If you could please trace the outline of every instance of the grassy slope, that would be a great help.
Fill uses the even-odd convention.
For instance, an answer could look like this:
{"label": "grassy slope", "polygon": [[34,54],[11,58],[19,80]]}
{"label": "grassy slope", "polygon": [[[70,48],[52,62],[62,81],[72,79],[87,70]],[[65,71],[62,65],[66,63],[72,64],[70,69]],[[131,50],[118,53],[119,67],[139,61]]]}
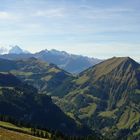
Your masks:
{"label": "grassy slope", "polygon": [[11,123],[0,121],[0,126],[3,127],[15,130],[16,131],[17,130],[29,133],[31,132],[31,129],[30,128],[20,127],[17,126]]}
{"label": "grassy slope", "polygon": [[[0,140],[46,140],[48,139],[44,139],[29,135],[31,133],[31,128],[19,127],[11,123],[0,121]],[[20,132],[15,132],[17,131],[22,131]],[[13,130],[8,130],[8,129],[12,129]],[[29,134],[25,134],[25,133],[29,133]]]}
{"label": "grassy slope", "polygon": [[22,133],[17,132],[5,129],[0,127],[0,140],[48,140],[46,139],[38,138],[33,136]]}
{"label": "grassy slope", "polygon": [[[63,98],[56,103],[65,111],[69,113],[72,117],[74,116],[80,118],[82,121],[87,123],[89,121],[88,125],[91,124],[91,128],[97,121],[97,125],[93,126],[96,128],[102,123],[101,129],[104,127],[112,128],[114,125],[118,130],[125,129],[133,129],[136,133],[136,135],[139,134],[139,127],[134,130],[136,124],[140,121],[140,117],[139,106],[139,101],[140,97],[138,95],[140,94],[140,90],[136,89],[137,96],[133,95],[133,100],[137,100],[137,102],[127,99],[130,89],[135,91],[135,87],[138,86],[138,82],[139,78],[138,73],[139,73],[138,69],[140,69],[140,65],[131,59],[129,58],[112,58],[97,65],[83,72],[72,82],[77,85]],[[129,109],[124,109],[128,104]],[[135,107],[131,107],[132,104]]]}

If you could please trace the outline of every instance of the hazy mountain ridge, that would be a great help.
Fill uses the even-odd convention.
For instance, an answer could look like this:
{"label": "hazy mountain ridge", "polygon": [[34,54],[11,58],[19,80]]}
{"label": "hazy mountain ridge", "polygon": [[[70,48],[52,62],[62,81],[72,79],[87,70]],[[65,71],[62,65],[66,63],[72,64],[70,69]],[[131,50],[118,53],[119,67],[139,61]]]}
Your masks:
{"label": "hazy mountain ridge", "polygon": [[14,47],[10,49],[8,54],[6,54],[0,55],[0,58],[8,59],[12,60],[30,58],[30,57],[34,57],[49,63],[53,63],[57,65],[59,67],[69,72],[74,73],[78,73],[98,63],[102,61],[102,60],[94,58],[90,58],[85,56],[79,55],[70,54],[64,51],[59,51],[54,49],[50,50],[43,50],[39,52],[32,54],[27,51],[22,50],[19,46],[14,46]]}
{"label": "hazy mountain ridge", "polygon": [[38,53],[36,53],[36,58],[38,58],[44,61],[50,62],[55,64],[59,66],[61,68],[66,70],[67,71],[74,73],[78,73],[84,70],[89,67],[94,65],[100,62],[101,62],[101,60],[93,58],[91,58],[79,55],[69,54],[63,51],[59,51],[55,50],[48,51],[44,50],[45,51],[42,51]]}

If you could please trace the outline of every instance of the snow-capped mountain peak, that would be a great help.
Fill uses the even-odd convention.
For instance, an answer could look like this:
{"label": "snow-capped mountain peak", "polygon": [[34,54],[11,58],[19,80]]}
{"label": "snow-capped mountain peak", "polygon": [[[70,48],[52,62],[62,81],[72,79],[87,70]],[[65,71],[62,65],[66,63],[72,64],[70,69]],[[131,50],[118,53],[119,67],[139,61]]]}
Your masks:
{"label": "snow-capped mountain peak", "polygon": [[19,46],[15,45],[16,46],[11,46],[13,47],[9,50],[9,54],[24,54],[29,53],[29,52],[20,48]]}
{"label": "snow-capped mountain peak", "polygon": [[22,49],[17,45],[13,46],[9,45],[11,46],[8,46],[0,47],[0,55],[7,54],[28,54],[31,53],[27,51]]}

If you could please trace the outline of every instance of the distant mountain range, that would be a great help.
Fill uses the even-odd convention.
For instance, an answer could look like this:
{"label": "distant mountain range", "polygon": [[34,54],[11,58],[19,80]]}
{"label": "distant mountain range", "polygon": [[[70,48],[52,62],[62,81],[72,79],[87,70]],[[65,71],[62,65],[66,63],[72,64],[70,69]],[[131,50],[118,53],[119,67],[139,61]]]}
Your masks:
{"label": "distant mountain range", "polygon": [[49,50],[44,50],[33,54],[28,52],[28,51],[23,50],[18,46],[13,46],[7,53],[6,51],[4,55],[4,49],[5,48],[1,49],[1,53],[0,58],[8,59],[12,60],[21,59],[26,59],[32,57],[34,57],[38,59],[42,60],[46,62],[55,64],[59,67],[71,73],[76,74],[98,63],[102,61],[102,60],[94,58],[91,58],[79,55],[70,54],[63,51],[53,50],[55,49]]}

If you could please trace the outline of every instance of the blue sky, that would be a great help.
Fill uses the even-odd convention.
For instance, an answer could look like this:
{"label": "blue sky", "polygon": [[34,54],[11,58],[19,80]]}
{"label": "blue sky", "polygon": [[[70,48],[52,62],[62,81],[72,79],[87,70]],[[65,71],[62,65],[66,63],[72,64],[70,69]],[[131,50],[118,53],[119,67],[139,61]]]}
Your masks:
{"label": "blue sky", "polygon": [[0,47],[11,45],[18,45],[27,50],[34,52],[39,51],[43,49],[53,49],[63,50],[72,53],[85,55],[100,58],[108,58],[114,56],[129,56],[139,61],[140,61],[140,0],[75,0],[0,0]]}

